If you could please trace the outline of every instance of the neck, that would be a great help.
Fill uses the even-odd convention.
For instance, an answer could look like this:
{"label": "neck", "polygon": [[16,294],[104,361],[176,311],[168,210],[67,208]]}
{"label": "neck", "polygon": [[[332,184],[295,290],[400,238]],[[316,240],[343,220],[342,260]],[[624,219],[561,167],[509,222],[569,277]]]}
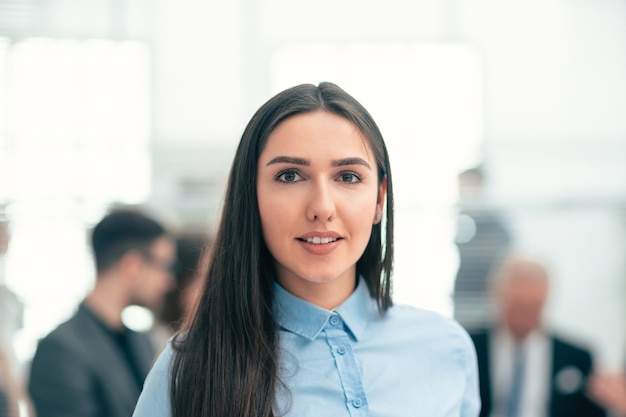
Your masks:
{"label": "neck", "polygon": [[525,342],[529,337],[535,330],[534,328],[533,330],[523,333],[515,333],[510,330],[506,330],[510,335],[510,336],[517,345],[521,345],[525,343]]}
{"label": "neck", "polygon": [[88,295],[85,300],[85,304],[106,324],[113,329],[120,329],[124,326],[121,317],[123,309],[128,306],[126,300],[115,285],[110,285],[109,279],[113,280],[115,277],[98,277],[94,289]]}
{"label": "neck", "polygon": [[318,283],[316,282],[306,282],[302,281],[298,282],[279,280],[280,285],[292,294],[310,303],[327,310],[333,310],[342,304],[355,290],[357,282],[356,279],[344,279]]}

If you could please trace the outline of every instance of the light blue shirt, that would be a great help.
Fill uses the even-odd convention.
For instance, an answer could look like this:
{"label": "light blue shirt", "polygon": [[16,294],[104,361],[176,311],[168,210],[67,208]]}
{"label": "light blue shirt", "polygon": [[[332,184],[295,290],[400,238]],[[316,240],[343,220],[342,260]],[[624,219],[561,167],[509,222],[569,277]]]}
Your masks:
{"label": "light blue shirt", "polygon": [[[280,375],[288,390],[278,390],[278,414],[293,417],[348,416],[355,417],[404,417],[408,416],[433,417],[477,417],[480,410],[477,365],[474,347],[467,333],[458,323],[436,313],[407,306],[392,306],[383,317],[379,314],[376,303],[370,296],[365,282],[361,279],[356,290],[344,303],[333,311],[325,310],[292,295],[275,284],[275,314],[280,328],[281,366]],[[133,417],[169,417],[168,371],[173,349],[169,344],[161,354],[147,378]]]}

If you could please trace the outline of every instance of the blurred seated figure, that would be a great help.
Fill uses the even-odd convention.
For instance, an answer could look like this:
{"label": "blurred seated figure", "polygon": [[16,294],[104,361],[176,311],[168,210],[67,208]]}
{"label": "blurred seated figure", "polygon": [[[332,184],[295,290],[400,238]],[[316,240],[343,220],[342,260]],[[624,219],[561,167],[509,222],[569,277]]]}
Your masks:
{"label": "blurred seated figure", "polygon": [[593,398],[610,412],[614,417],[626,417],[626,373],[597,373],[591,377],[589,385],[589,392]]}
{"label": "blurred seated figure", "polygon": [[16,354],[13,344],[14,338],[19,330],[23,327],[24,306],[22,302],[15,292],[5,285],[0,283],[0,350],[4,355],[6,361],[12,372],[17,377],[21,377],[21,367]]}
{"label": "blurred seated figure", "polygon": [[0,349],[0,417],[19,417],[19,406],[20,390],[17,382],[10,367],[9,362],[5,354]]}
{"label": "blurred seated figure", "polygon": [[4,206],[0,204],[0,417],[20,417],[20,404],[25,406],[26,411],[30,404],[23,381],[23,374],[22,367],[18,360],[13,344],[14,336],[23,326],[24,305],[17,295],[4,282],[4,257],[8,249],[10,240],[9,225],[9,220],[4,214]]}
{"label": "blurred seated figure", "polygon": [[157,352],[148,334],[133,331],[125,326],[122,320],[122,312],[127,306],[134,305],[152,308],[173,285],[171,270],[175,260],[175,246],[162,225],[136,210],[114,210],[104,217],[93,229],[91,239],[96,268],[96,280],[93,288],[80,305],[73,316],[40,341],[31,364],[29,389],[38,417],[127,417],[132,414],[146,376]]}
{"label": "blurred seated figure", "polygon": [[201,281],[198,274],[198,270],[203,253],[210,240],[206,236],[191,234],[184,234],[176,237],[176,252],[175,285],[170,291],[166,293],[160,306],[155,311],[155,326],[150,330],[158,349],[162,348],[173,334],[178,331],[184,321],[189,316],[194,305]]}
{"label": "blurred seated figure", "polygon": [[457,234],[455,240],[459,257],[459,265],[454,283],[453,301],[454,305],[454,318],[467,328],[490,325],[494,322],[493,313],[490,308],[487,284],[490,273],[504,253],[509,249],[512,239],[504,213],[491,205],[485,196],[485,175],[483,166],[477,166],[461,172],[458,176],[458,183],[461,206],[457,221]]}
{"label": "blurred seated figure", "polygon": [[518,255],[509,255],[492,279],[491,284],[497,315],[497,323],[493,327],[470,333],[476,347],[479,366],[480,392],[482,401],[481,417],[593,417],[606,415],[604,411],[586,395],[587,380],[593,369],[592,356],[589,351],[557,336],[542,324],[542,313],[548,293],[549,281],[547,272],[542,264],[532,259]]}

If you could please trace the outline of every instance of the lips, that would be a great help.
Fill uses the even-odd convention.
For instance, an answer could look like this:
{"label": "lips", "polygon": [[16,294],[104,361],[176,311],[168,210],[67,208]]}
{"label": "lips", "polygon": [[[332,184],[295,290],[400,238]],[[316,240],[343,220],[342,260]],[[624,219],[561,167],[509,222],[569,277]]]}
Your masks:
{"label": "lips", "polygon": [[301,243],[302,247],[308,252],[315,255],[327,255],[334,251],[340,244],[340,243],[344,239],[336,233],[332,232],[313,232],[296,238],[297,241]]}
{"label": "lips", "polygon": [[334,252],[341,244],[343,238],[336,233],[328,232],[313,232],[296,238],[296,241],[300,243],[302,249],[313,255],[319,256],[328,255]]}

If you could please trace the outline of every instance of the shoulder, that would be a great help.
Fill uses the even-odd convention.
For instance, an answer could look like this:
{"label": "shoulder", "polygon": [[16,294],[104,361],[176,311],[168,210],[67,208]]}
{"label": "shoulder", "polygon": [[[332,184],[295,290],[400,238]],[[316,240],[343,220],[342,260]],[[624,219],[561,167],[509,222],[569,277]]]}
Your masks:
{"label": "shoulder", "polygon": [[468,333],[473,342],[478,345],[486,344],[490,337],[492,331],[486,328],[471,328],[473,329],[468,329]]}
{"label": "shoulder", "polygon": [[78,311],[70,318],[56,327],[38,342],[38,350],[44,349],[65,348],[70,348],[77,345],[76,341],[82,339],[82,344],[89,344],[90,337],[86,337],[84,329],[87,327],[82,313]]}
{"label": "shoulder", "polygon": [[588,375],[593,371],[594,365],[593,355],[590,350],[585,346],[576,341],[553,335],[551,337],[553,350],[552,357],[553,363],[552,368],[558,383],[563,382],[563,378],[572,378],[574,375],[577,379]]}
{"label": "shoulder", "polygon": [[170,402],[169,388],[171,363],[174,353],[173,340],[170,340],[161,352],[145,380],[143,389],[137,402],[133,417],[144,417],[169,416]]}
{"label": "shoulder", "polygon": [[173,338],[168,341],[164,347],[157,356],[150,370],[146,384],[148,379],[153,380],[159,380],[166,379],[169,375],[169,371],[171,367],[171,363],[175,354],[176,350],[175,343],[175,339]]}
{"label": "shoulder", "polygon": [[50,384],[54,384],[56,388],[60,389],[61,385],[69,383],[83,384],[87,374],[93,368],[95,360],[91,352],[97,342],[87,334],[80,337],[80,326],[76,327],[76,315],[60,325],[38,341],[37,346],[29,367],[29,388],[33,394],[39,394],[47,392],[50,388]]}
{"label": "shoulder", "polygon": [[382,320],[387,321],[392,329],[396,329],[401,331],[421,345],[422,344],[428,344],[432,347],[440,351],[460,355],[466,359],[469,357],[473,358],[475,355],[474,345],[467,331],[455,320],[440,313],[424,309],[406,305],[393,305],[383,317]]}
{"label": "shoulder", "polygon": [[158,355],[153,367],[154,368],[164,368],[168,369],[169,365],[173,358],[176,347],[173,345],[177,342],[175,338],[171,338],[165,345],[164,347]]}
{"label": "shoulder", "polygon": [[582,358],[589,358],[590,361],[592,355],[590,349],[585,345],[561,336],[552,334],[549,337],[552,341],[555,352],[555,354],[560,355],[576,356]]}
{"label": "shoulder", "polygon": [[103,325],[97,320],[95,313],[91,312],[82,302],[75,309],[72,314],[49,333],[44,339],[54,340],[57,339],[79,339],[84,342],[89,342],[90,336],[93,336],[95,332],[100,334],[105,332]]}
{"label": "shoulder", "polygon": [[408,305],[402,304],[393,305],[382,317],[385,320],[404,325],[411,326],[417,326],[436,332],[459,334],[463,334],[467,335],[467,333],[458,322],[453,319],[438,312]]}

